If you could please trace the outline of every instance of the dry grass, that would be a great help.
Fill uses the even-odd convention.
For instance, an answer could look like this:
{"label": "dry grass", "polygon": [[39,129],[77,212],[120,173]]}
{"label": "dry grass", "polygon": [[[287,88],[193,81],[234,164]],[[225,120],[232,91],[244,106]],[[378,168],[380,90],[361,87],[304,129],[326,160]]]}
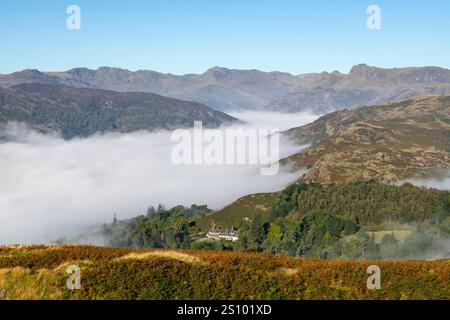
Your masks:
{"label": "dry grass", "polygon": [[2,293],[1,299],[10,300],[32,300],[36,299],[51,300],[60,299],[62,298],[62,294],[57,275],[48,270],[38,270],[37,272],[33,272],[29,269],[25,269],[20,267],[5,269],[0,269],[0,290]]}
{"label": "dry grass", "polygon": [[174,251],[150,251],[148,252],[141,252],[143,253],[134,252],[114,260],[142,260],[147,259],[153,257],[158,257],[176,260],[192,264],[196,263],[203,264],[207,264],[201,260],[197,257],[185,253]]}
{"label": "dry grass", "polygon": [[[23,254],[20,250],[16,252],[16,260],[0,255],[0,262],[4,266],[0,271],[0,299],[122,299],[127,300],[142,299],[147,300],[164,299],[215,299],[228,300],[238,299],[245,300],[252,299],[273,300],[286,299],[393,299],[448,299],[450,291],[449,282],[450,260],[434,261],[369,261],[298,259],[282,255],[274,255],[254,253],[219,252],[209,251],[133,250],[114,248],[86,247],[63,247],[60,251],[48,250],[44,256],[40,251],[41,247],[31,247],[26,249],[35,253]],[[382,273],[382,289],[374,291],[366,290],[367,266],[373,264],[380,266]],[[81,290],[69,290],[66,285],[68,275],[64,269],[68,264],[78,264],[81,269]]]}
{"label": "dry grass", "polygon": [[54,267],[54,271],[66,272],[67,267],[74,265],[78,266],[81,268],[84,266],[93,264],[93,262],[89,260],[74,260],[72,261],[67,261],[63,263],[55,268]]}
{"label": "dry grass", "polygon": [[293,276],[299,273],[301,271],[297,268],[281,268],[279,269],[280,273],[281,273],[288,276]]}

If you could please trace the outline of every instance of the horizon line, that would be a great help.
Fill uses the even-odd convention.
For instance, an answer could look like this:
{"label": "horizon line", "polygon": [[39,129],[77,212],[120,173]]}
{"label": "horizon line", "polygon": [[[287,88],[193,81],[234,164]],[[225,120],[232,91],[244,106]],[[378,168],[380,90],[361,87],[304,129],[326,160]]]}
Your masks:
{"label": "horizon line", "polygon": [[319,74],[326,73],[330,74],[337,73],[344,75],[349,75],[354,67],[361,66],[365,66],[371,68],[385,70],[413,69],[428,68],[437,68],[450,71],[450,69],[448,68],[437,65],[423,65],[419,66],[415,65],[408,66],[386,67],[381,67],[364,63],[359,63],[351,66],[346,73],[337,69],[331,71],[327,70],[299,73],[297,74],[286,71],[274,70],[268,71],[268,70],[252,68],[239,68],[216,66],[211,67],[200,73],[196,72],[184,73],[176,73],[157,71],[154,69],[135,69],[123,67],[109,66],[101,66],[94,68],[79,66],[70,68],[63,70],[54,70],[46,71],[36,68],[28,68],[22,69],[8,73],[0,73],[0,76],[6,76],[27,71],[37,71],[44,74],[55,74],[68,72],[74,70],[78,70],[85,69],[91,71],[97,71],[101,69],[112,69],[130,72],[132,73],[143,72],[155,72],[163,75],[176,76],[203,75],[214,69],[218,69],[230,71],[246,71],[248,72],[253,71],[267,73],[277,73],[288,74],[295,77],[311,74]]}

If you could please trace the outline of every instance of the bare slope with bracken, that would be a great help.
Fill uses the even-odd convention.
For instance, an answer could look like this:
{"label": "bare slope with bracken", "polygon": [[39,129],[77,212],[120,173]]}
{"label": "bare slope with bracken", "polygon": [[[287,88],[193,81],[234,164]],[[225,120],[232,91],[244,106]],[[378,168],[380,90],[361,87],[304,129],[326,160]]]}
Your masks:
{"label": "bare slope with bracken", "polygon": [[374,179],[387,182],[397,181],[405,178],[431,176],[435,175],[439,168],[450,166],[450,96],[438,96],[432,95],[419,97],[403,101],[382,105],[335,112],[320,118],[316,121],[303,127],[291,129],[286,134],[302,143],[312,143],[311,147],[283,161],[291,160],[299,167],[310,169],[303,178],[310,180],[325,183]]}
{"label": "bare slope with bracken", "polygon": [[[37,246],[33,247],[9,246],[0,248],[0,286],[3,290],[3,299],[19,300],[42,299],[61,300],[65,299],[98,300],[172,300],[176,299],[263,300],[292,300],[345,299],[352,300],[447,299],[449,291],[448,277],[450,265],[448,260],[434,261],[379,261],[375,263],[383,270],[383,284],[381,290],[367,290],[367,269],[374,261],[353,261],[306,259],[293,258],[285,255],[207,251],[135,250],[97,247],[63,246]],[[74,264],[80,267],[82,276],[80,290],[67,289],[68,276],[66,268]]]}

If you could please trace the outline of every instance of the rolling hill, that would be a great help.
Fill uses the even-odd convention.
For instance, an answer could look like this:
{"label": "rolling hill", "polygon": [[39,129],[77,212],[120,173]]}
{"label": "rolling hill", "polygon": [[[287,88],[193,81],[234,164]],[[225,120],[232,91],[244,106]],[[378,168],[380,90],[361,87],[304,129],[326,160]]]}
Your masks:
{"label": "rolling hill", "polygon": [[195,121],[202,121],[204,126],[215,127],[227,122],[237,120],[221,112],[213,110],[206,106],[199,103],[173,99],[150,93],[126,92],[118,92],[103,90],[69,87],[64,85],[52,84],[26,83],[7,88],[0,88],[0,124],[13,121],[26,123],[33,128],[43,131],[50,130],[60,131],[65,139],[69,139],[78,136],[84,137],[99,132],[129,132],[139,130],[175,129],[181,127],[192,127]]}
{"label": "rolling hill", "polygon": [[278,196],[278,193],[266,193],[262,194],[254,194],[243,197],[237,200],[231,204],[220,210],[200,216],[196,218],[196,224],[202,231],[207,232],[213,225],[224,228],[232,228],[237,229],[246,218],[251,218],[255,215],[259,215],[263,218],[268,218],[269,216],[272,205],[276,200]]}
{"label": "rolling hill", "polygon": [[380,181],[391,182],[413,177],[430,177],[437,176],[439,168],[448,168],[450,164],[450,96],[438,96],[433,95],[414,98],[398,102],[331,113],[305,126],[289,130],[285,134],[301,143],[312,143],[311,147],[284,160],[285,163],[291,161],[295,163],[298,168],[309,168],[303,179],[323,183],[327,183],[375,179]]}

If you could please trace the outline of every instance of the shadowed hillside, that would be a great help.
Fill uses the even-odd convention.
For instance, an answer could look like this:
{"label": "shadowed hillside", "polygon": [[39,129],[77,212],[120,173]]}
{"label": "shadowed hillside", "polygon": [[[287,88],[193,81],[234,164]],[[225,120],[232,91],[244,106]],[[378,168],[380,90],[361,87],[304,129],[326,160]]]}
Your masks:
{"label": "shadowed hillside", "polygon": [[219,111],[215,111],[204,105],[194,102],[183,101],[165,97],[150,93],[127,92],[123,93],[111,91],[69,87],[61,85],[53,85],[32,83],[14,86],[8,89],[0,89],[0,123],[5,123],[9,121],[23,122],[38,130],[51,130],[60,131],[65,138],[69,139],[76,136],[88,136],[98,132],[129,132],[139,130],[175,129],[181,127],[192,127],[195,121],[202,121],[205,126],[214,127],[236,119]]}

